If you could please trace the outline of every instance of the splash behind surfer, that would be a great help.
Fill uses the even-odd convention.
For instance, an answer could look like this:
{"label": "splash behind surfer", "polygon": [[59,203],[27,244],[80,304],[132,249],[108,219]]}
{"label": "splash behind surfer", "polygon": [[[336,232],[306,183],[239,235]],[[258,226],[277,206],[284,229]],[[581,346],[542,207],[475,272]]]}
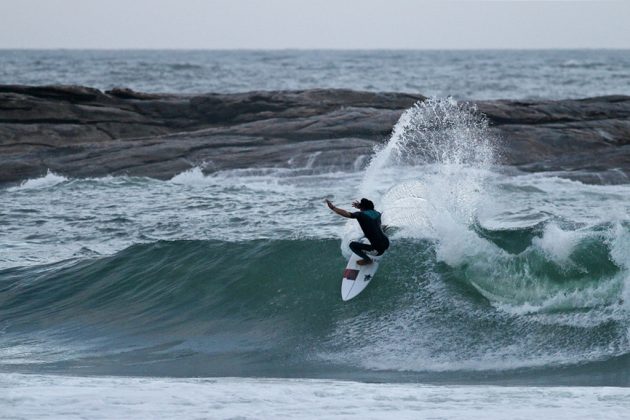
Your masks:
{"label": "splash behind surfer", "polygon": [[360,201],[356,201],[352,203],[353,207],[358,209],[358,212],[351,212],[335,207],[330,200],[325,200],[330,209],[341,216],[348,218],[352,218],[357,220],[365,236],[370,243],[368,244],[356,241],[350,243],[350,249],[363,259],[357,261],[357,265],[366,265],[372,263],[371,259],[366,253],[366,251],[376,251],[378,255],[382,255],[389,246],[389,240],[383,232],[381,221],[381,213],[375,210],[373,202],[363,197]]}

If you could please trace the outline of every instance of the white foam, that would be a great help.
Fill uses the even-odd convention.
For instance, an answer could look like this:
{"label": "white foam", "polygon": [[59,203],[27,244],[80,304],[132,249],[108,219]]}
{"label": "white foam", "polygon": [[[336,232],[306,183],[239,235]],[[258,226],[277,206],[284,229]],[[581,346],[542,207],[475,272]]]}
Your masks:
{"label": "white foam", "polygon": [[628,313],[616,311],[619,300],[620,291],[626,277],[625,272],[608,279],[602,277],[596,284],[585,287],[572,289],[567,287],[559,291],[538,290],[534,292],[537,296],[535,301],[514,302],[506,302],[501,296],[495,296],[490,293],[479,288],[480,292],[496,307],[506,312],[517,315],[538,314],[537,320],[548,324],[567,325],[586,327],[593,327],[612,320],[627,320]]}
{"label": "white foam", "polygon": [[625,226],[620,221],[616,221],[613,225],[609,232],[609,236],[607,242],[610,248],[610,254],[614,263],[619,266],[627,270],[630,269],[630,233],[627,226]]}
{"label": "white foam", "polygon": [[38,178],[30,179],[23,182],[20,186],[14,187],[9,188],[10,191],[25,190],[45,188],[48,188],[68,180],[68,178],[48,170],[46,175],[42,177]]}
{"label": "white foam", "polygon": [[205,177],[200,167],[195,167],[176,175],[171,178],[170,182],[177,184],[183,184],[187,185],[205,183]]}
{"label": "white foam", "polygon": [[440,386],[417,384],[378,384],[331,380],[227,378],[193,379],[122,377],[78,377],[43,375],[0,374],[0,404],[3,416],[16,419],[50,418],[77,419],[102,419],[125,418],[143,419],[180,418],[285,418],[308,419],[329,418],[466,419],[516,419],[546,418],[580,420],[625,418],[630,408],[630,389],[607,387],[558,387]]}
{"label": "white foam", "polygon": [[586,237],[585,233],[578,231],[567,231],[563,230],[554,223],[546,224],[542,237],[537,237],[533,239],[533,244],[538,247],[552,260],[561,265],[569,263],[569,258],[575,247],[580,241]]}
{"label": "white foam", "polygon": [[[133,244],[156,240],[224,240],[235,241],[266,238],[285,239],[337,237],[343,220],[330,213],[324,203],[324,198],[330,198],[343,207],[349,207],[354,190],[360,179],[360,173],[344,172],[318,172],[306,169],[266,168],[226,171],[204,175],[201,168],[193,168],[166,181],[137,177],[109,177],[72,180],[60,183],[54,188],[29,188],[35,184],[0,191],[6,230],[2,232],[6,248],[0,255],[0,268],[43,264],[80,256],[80,250],[88,248],[105,255],[121,250]],[[66,180],[48,174],[47,180]],[[313,222],[305,224],[305,215]]]}

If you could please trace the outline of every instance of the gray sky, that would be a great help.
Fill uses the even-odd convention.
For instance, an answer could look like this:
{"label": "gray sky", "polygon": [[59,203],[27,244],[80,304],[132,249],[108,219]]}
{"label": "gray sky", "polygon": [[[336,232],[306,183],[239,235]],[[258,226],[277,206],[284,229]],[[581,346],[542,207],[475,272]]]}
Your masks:
{"label": "gray sky", "polygon": [[630,48],[630,0],[610,1],[531,1],[497,0],[493,1],[343,0],[36,0],[0,0],[0,48],[173,48],[196,49],[259,48],[399,48],[403,49],[480,48]]}

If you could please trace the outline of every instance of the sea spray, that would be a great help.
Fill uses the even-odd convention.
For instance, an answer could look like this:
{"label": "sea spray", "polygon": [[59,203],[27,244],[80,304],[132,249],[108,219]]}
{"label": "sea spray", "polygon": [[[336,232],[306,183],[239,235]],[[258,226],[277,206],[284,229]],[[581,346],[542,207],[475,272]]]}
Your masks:
{"label": "sea spray", "polygon": [[[478,202],[483,195],[485,179],[496,159],[496,148],[497,140],[488,129],[488,120],[473,106],[466,103],[459,103],[451,98],[432,98],[418,103],[403,113],[393,130],[389,141],[376,150],[366,170],[359,189],[360,195],[372,197],[382,211],[384,223],[400,228],[397,237],[416,237],[443,238],[442,244],[454,252],[461,249],[462,238],[470,235],[469,228],[473,223]],[[344,235],[344,245],[359,233],[348,223]],[[446,248],[443,253],[445,258],[451,258]],[[451,235],[452,241],[444,240]]]}
{"label": "sea spray", "polygon": [[495,145],[494,140],[488,130],[488,122],[485,116],[478,111],[475,106],[467,103],[459,103],[451,98],[431,98],[415,104],[404,112],[395,126],[391,137],[387,144],[380,149],[372,159],[366,171],[366,181],[376,172],[387,166],[415,166],[432,163],[486,167],[494,162]]}

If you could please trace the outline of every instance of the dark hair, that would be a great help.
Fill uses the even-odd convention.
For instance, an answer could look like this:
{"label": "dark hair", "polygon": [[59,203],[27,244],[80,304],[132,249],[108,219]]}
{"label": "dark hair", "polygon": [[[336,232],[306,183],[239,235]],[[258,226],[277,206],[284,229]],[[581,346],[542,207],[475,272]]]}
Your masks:
{"label": "dark hair", "polygon": [[374,210],[374,204],[372,201],[365,198],[362,198],[360,201],[360,208],[363,210]]}

